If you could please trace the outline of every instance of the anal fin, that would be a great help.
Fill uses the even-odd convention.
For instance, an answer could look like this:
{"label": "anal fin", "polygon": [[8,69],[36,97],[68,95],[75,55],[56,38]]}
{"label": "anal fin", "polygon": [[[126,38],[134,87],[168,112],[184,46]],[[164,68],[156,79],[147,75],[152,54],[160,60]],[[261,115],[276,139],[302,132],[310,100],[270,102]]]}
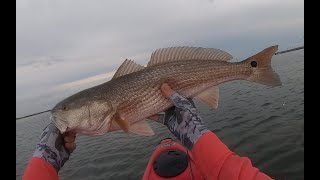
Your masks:
{"label": "anal fin", "polygon": [[196,96],[194,98],[206,104],[210,107],[212,108],[216,108],[218,107],[219,95],[219,88],[216,86],[212,86],[214,87],[211,87],[202,92]]}

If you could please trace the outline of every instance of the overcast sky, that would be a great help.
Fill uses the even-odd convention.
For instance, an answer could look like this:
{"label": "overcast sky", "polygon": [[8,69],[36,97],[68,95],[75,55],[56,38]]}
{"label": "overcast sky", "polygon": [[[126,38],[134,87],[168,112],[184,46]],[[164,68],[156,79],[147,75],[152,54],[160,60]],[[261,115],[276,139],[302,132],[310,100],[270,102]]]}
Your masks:
{"label": "overcast sky", "polygon": [[73,93],[109,80],[117,68],[126,58],[130,58],[141,64],[147,64],[152,52],[158,48],[173,46],[195,46],[219,48],[228,52],[237,60],[241,60],[271,45],[279,44],[279,50],[304,45],[304,0],[171,0],[141,0],[137,1],[127,0],[66,0],[17,0],[16,59],[16,80],[17,116],[24,115],[51,108],[58,101]]}

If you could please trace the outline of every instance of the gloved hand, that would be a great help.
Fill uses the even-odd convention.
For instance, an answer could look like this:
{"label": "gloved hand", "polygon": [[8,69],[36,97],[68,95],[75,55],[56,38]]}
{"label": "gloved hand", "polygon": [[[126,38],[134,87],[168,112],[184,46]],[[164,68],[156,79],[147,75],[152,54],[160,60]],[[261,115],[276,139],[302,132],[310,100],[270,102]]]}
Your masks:
{"label": "gloved hand", "polygon": [[65,162],[69,159],[70,155],[76,147],[74,142],[76,133],[72,132],[68,132],[64,134],[61,134],[59,130],[56,127],[56,126],[51,123],[43,130],[43,132],[40,137],[40,141],[37,143],[35,153],[34,151],[33,157],[36,157],[44,159],[48,162],[55,168],[58,173],[61,168],[62,168]]}
{"label": "gloved hand", "polygon": [[208,131],[209,131],[207,127],[203,122],[201,117],[198,115],[197,110],[192,100],[187,99],[171,89],[169,85],[165,83],[161,87],[162,92],[164,96],[170,99],[174,106],[167,110],[164,115],[160,115],[159,121],[160,121],[169,128],[169,129],[182,143],[185,146],[190,150],[192,150],[193,145],[197,142],[202,135]]}

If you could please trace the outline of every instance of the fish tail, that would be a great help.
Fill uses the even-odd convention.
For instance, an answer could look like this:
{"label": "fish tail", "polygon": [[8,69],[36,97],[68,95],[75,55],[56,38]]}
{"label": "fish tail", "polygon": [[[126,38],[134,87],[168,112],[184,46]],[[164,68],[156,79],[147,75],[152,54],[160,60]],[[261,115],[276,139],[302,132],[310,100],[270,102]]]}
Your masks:
{"label": "fish tail", "polygon": [[281,81],[277,73],[273,71],[272,67],[271,66],[271,60],[273,56],[278,49],[278,45],[274,46],[272,46],[263,50],[255,55],[254,55],[243,61],[243,63],[244,63],[251,68],[252,68],[252,72],[250,76],[249,75],[248,80],[252,81],[266,85],[273,86],[281,86]]}

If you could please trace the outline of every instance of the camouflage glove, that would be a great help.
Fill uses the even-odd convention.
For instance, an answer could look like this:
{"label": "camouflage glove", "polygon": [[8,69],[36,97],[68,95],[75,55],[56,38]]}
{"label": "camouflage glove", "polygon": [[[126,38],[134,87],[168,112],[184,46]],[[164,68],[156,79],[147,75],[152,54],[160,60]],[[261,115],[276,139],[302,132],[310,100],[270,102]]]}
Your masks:
{"label": "camouflage glove", "polygon": [[164,125],[166,125],[169,129],[182,143],[185,146],[190,150],[192,150],[192,147],[205,132],[209,131],[207,127],[204,124],[200,116],[198,115],[197,110],[192,100],[188,100],[179,94],[175,92],[170,97],[170,99],[174,105],[174,106],[166,111],[164,116],[160,116]]}
{"label": "camouflage glove", "polygon": [[40,140],[36,146],[36,149],[32,157],[36,157],[44,159],[52,165],[56,170],[58,172],[67,160],[69,159],[70,153],[64,146],[64,141],[63,136],[57,128],[51,122],[43,131],[42,136],[41,134]]}

